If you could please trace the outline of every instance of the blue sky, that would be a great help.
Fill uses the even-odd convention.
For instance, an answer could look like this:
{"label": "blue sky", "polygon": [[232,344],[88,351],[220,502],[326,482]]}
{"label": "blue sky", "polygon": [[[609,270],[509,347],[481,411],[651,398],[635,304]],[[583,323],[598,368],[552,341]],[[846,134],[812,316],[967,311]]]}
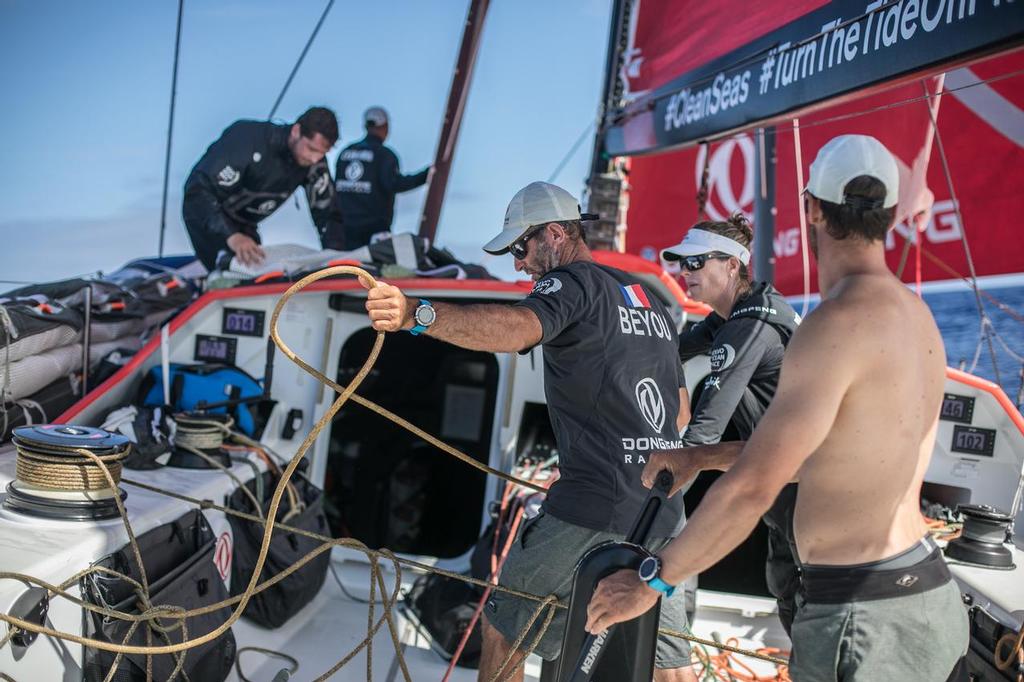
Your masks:
{"label": "blue sky", "polygon": [[[0,172],[0,279],[40,281],[114,268],[134,257],[156,254],[177,3],[173,0],[92,3],[3,0],[0,27],[0,89],[6,96],[0,115],[3,157]],[[483,260],[479,247],[499,229],[507,201],[523,184],[548,177],[595,116],[601,87],[610,4],[603,0],[495,0],[491,4],[440,225],[439,240],[465,257]],[[376,2],[336,2],[276,116],[290,121],[313,103],[332,107],[340,117],[342,139],[330,155],[331,165],[341,147],[361,137],[360,113],[369,105],[382,104],[392,113],[391,145],[409,173],[432,161],[468,2],[464,0],[383,0]],[[176,116],[172,152],[166,253],[190,251],[180,216],[181,187],[192,165],[227,125],[238,118],[265,118],[325,4],[325,0],[249,1],[185,0]],[[304,204],[297,211],[293,200],[260,227],[266,243],[318,244]],[[414,230],[425,196],[424,188],[399,196],[395,230]],[[557,179],[577,196],[582,188],[592,146],[585,143]],[[507,274],[511,264],[491,261],[486,265]]]}

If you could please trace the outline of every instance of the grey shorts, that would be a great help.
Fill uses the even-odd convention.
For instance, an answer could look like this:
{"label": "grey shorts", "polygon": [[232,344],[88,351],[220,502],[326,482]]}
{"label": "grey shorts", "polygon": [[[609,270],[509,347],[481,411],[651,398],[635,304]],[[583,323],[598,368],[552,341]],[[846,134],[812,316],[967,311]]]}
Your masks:
{"label": "grey shorts", "polygon": [[902,682],[941,682],[946,680],[959,658],[965,654],[969,639],[967,613],[954,580],[939,587],[921,593],[891,598],[834,604],[805,602],[802,595],[797,595],[797,612],[792,627],[793,648],[790,669],[791,678],[796,682],[863,681],[898,680]]}
{"label": "grey shorts", "polygon": [[[569,602],[574,567],[588,550],[601,542],[624,540],[622,535],[588,529],[564,522],[546,513],[523,523],[501,571],[499,584],[508,588],[541,596],[555,594],[560,601]],[[494,590],[483,612],[488,620],[510,643],[515,641],[539,605],[537,601],[520,598]],[[690,665],[690,647],[687,640],[659,635],[655,664],[657,668],[678,668]],[[557,609],[553,621],[534,651],[544,659],[553,660],[559,656],[567,617],[566,609]],[[687,633],[686,602],[685,596],[680,589],[672,598],[662,599],[660,627]],[[530,644],[547,614],[542,613],[523,641]],[[668,543],[668,539],[653,540],[649,546],[656,551]]]}

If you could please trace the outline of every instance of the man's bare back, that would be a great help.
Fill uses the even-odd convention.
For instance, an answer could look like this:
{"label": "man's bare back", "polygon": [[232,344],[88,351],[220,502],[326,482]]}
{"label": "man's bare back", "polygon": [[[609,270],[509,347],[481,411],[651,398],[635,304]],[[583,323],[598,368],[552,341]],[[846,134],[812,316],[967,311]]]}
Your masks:
{"label": "man's bare back", "polygon": [[839,379],[847,384],[828,436],[800,468],[795,530],[801,561],[813,564],[856,564],[886,558],[910,547],[926,533],[919,510],[918,492],[932,451],[937,418],[943,396],[945,355],[941,338],[928,307],[889,273],[847,276],[837,284],[799,332],[800,344],[791,349],[793,363],[799,363],[801,347],[810,344],[835,348],[834,367],[819,368],[822,385]]}

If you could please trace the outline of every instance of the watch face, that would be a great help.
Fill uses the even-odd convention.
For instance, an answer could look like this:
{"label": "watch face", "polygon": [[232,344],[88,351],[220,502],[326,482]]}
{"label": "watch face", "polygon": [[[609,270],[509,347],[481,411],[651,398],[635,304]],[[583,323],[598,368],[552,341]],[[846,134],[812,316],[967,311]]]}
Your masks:
{"label": "watch face", "polygon": [[639,577],[644,581],[648,582],[657,576],[660,568],[660,562],[658,558],[653,556],[649,556],[643,560],[638,570]]}
{"label": "watch face", "polygon": [[417,307],[414,316],[415,320],[419,325],[426,326],[430,326],[434,321],[436,317],[436,313],[433,307],[428,305],[421,305]]}

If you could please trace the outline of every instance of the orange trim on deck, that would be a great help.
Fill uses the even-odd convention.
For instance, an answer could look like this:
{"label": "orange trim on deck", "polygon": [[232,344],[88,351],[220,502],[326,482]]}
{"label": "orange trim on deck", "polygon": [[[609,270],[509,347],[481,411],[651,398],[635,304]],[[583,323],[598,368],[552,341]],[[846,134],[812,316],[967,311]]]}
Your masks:
{"label": "orange trim on deck", "polygon": [[[282,294],[294,283],[288,282],[241,286],[228,289],[219,289],[206,292],[187,307],[169,323],[168,335],[173,334],[200,311],[215,301],[256,296]],[[432,290],[455,289],[526,294],[532,289],[533,283],[525,280],[512,283],[494,280],[409,279],[388,281],[404,288]],[[129,376],[160,347],[160,336],[158,333],[118,371],[55,419],[53,423],[67,423],[116,385]],[[355,278],[320,280],[303,289],[301,293],[341,291],[363,288]]]}
{"label": "orange trim on deck", "polygon": [[946,372],[947,378],[954,380],[980,390],[990,393],[1009,416],[1011,421],[1016,425],[1020,432],[1024,435],[1024,416],[1013,404],[1001,387],[990,381],[948,366]]}

